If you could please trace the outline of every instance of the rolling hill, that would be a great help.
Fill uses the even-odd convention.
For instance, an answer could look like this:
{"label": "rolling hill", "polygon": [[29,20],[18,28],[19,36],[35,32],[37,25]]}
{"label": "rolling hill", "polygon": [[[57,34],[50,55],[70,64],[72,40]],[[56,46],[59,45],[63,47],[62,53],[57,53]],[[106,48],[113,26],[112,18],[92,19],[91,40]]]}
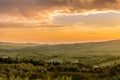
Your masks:
{"label": "rolling hill", "polygon": [[24,58],[28,58],[39,59],[48,61],[52,61],[54,60],[63,62],[64,61],[68,61],[72,62],[79,61],[84,63],[86,62],[92,64],[97,63],[95,64],[100,63],[108,61],[116,60],[116,56],[119,57],[120,55],[120,40],[111,40],[113,41],[96,42],[79,43],[71,44],[66,44],[52,45],[48,45],[32,44],[22,44],[12,43],[8,43],[0,42],[0,57],[11,57],[16,58],[14,57]]}

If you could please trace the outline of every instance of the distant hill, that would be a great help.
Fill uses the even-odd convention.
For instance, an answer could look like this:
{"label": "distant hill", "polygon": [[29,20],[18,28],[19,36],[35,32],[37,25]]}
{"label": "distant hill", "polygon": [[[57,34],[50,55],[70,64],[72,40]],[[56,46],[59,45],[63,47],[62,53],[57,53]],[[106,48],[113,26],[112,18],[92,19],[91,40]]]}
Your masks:
{"label": "distant hill", "polygon": [[24,44],[10,43],[0,42],[0,57],[14,57],[27,58],[42,59],[46,60],[50,60],[54,59],[54,60],[58,59],[56,60],[61,60],[61,58],[65,60],[74,61],[83,59],[87,60],[88,58],[88,61],[94,57],[95,60],[98,59],[98,55],[99,57],[99,58],[103,59],[107,57],[114,56],[120,56],[120,40],[112,40],[112,41],[96,42],[79,43],[71,44],[67,44],[51,45],[47,45],[33,44],[27,43],[29,44]]}
{"label": "distant hill", "polygon": [[27,53],[31,52],[31,51],[36,53],[53,54],[75,54],[73,55],[78,54],[86,54],[90,55],[95,53],[97,55],[103,54],[107,54],[120,55],[120,40],[111,40],[113,41],[97,42],[91,42],[83,43],[67,44],[51,45],[45,45],[33,44],[27,43],[29,44],[22,44],[12,43],[8,43],[0,42],[0,53],[3,52],[20,52],[18,53],[22,52],[26,52],[27,50]]}

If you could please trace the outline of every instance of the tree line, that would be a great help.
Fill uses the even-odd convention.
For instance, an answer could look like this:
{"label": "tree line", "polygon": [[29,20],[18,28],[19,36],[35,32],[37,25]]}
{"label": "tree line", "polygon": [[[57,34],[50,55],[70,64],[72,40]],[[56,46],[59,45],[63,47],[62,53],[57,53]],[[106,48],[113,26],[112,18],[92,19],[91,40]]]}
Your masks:
{"label": "tree line", "polygon": [[[55,76],[51,74],[53,73],[57,74],[61,74],[65,73],[67,74],[74,73],[79,74],[79,76],[80,79],[77,80],[95,80],[102,79],[107,78],[105,79],[114,80],[111,78],[116,78],[117,80],[116,76],[117,78],[120,74],[120,64],[116,64],[112,66],[100,67],[94,67],[90,65],[83,64],[78,62],[79,63],[65,63],[53,62],[55,61],[51,62],[47,62],[39,60],[29,59],[25,59],[13,58],[7,57],[9,58],[0,58],[0,79],[2,78],[3,80],[5,79],[7,80],[11,80],[11,78],[15,78],[15,80],[19,79],[20,80],[20,79],[25,80],[23,79],[30,80],[38,80],[36,79],[40,80],[47,79],[45,80],[49,79],[50,80],[49,78],[49,77],[53,77],[51,80],[53,80],[57,78],[55,77],[52,76]],[[74,78],[72,79],[74,80]]]}

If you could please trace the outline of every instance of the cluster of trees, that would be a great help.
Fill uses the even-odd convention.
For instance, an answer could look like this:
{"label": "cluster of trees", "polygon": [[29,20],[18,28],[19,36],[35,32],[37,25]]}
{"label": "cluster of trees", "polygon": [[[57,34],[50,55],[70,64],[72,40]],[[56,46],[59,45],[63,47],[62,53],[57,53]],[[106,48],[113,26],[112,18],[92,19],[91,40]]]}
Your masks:
{"label": "cluster of trees", "polygon": [[[41,80],[58,80],[62,79],[67,80],[97,80],[101,79],[114,80],[118,80],[120,79],[119,74],[120,76],[120,65],[109,66],[103,67],[97,67],[95,68],[92,66],[79,63],[71,64],[73,63],[67,63],[51,62],[46,62],[38,60],[28,59],[8,58],[0,58],[0,80],[38,80],[36,79]],[[63,74],[63,75],[66,74],[70,75],[71,77],[53,77],[54,75],[52,74],[58,74],[57,76],[59,76],[59,74]],[[78,74],[78,79],[74,79],[74,77],[72,77],[72,72],[73,73]]]}
{"label": "cluster of trees", "polygon": [[22,79],[28,78],[29,80],[33,80],[38,79],[45,78],[46,73],[47,71],[44,67],[40,66],[32,66],[34,65],[27,63],[29,64],[20,63],[22,64],[0,64],[0,77],[3,78],[11,79],[11,77],[16,78],[24,78]]}

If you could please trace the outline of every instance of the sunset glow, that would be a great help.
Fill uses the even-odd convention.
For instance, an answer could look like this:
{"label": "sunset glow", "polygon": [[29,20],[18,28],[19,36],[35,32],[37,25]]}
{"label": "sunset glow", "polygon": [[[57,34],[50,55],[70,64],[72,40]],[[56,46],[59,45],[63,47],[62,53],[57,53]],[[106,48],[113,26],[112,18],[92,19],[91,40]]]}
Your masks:
{"label": "sunset glow", "polygon": [[[30,43],[50,44],[69,43],[79,43],[83,42],[100,41],[119,39],[120,39],[120,14],[119,10],[120,1],[118,0],[21,0],[0,0],[0,41],[3,42],[9,42]],[[4,4],[4,5],[1,4],[5,3]]]}

